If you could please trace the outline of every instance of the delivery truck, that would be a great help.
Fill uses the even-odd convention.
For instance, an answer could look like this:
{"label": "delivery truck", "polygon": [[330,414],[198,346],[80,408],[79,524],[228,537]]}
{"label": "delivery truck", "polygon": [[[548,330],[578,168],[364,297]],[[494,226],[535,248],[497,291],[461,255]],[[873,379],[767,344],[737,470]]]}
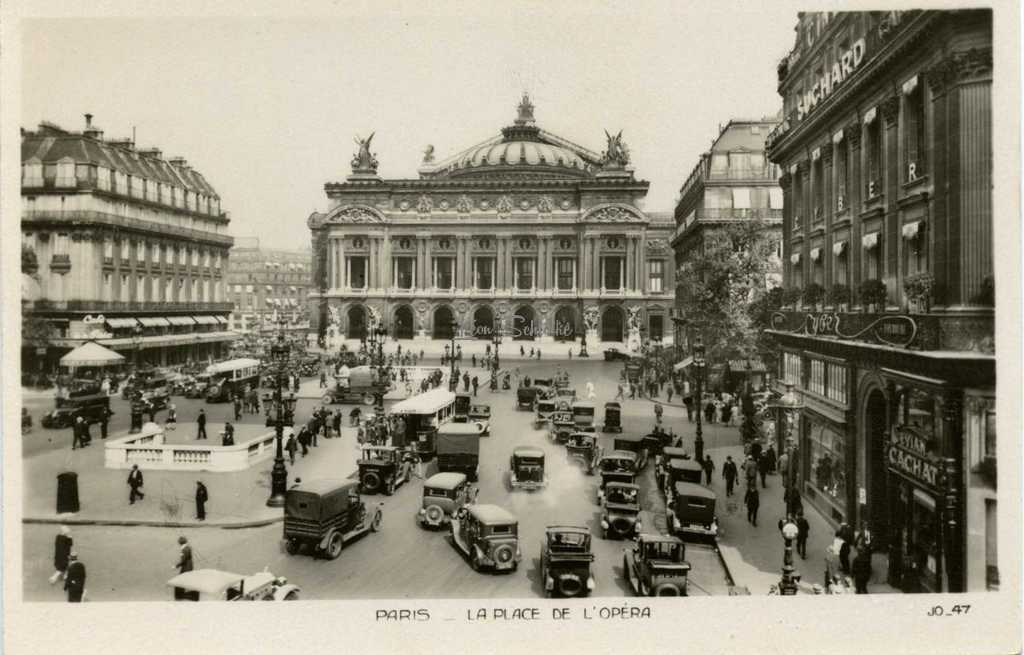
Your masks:
{"label": "delivery truck", "polygon": [[479,454],[481,431],[478,423],[447,423],[440,427],[436,436],[436,448],[438,472],[457,472],[465,474],[469,480],[474,482],[478,480]]}

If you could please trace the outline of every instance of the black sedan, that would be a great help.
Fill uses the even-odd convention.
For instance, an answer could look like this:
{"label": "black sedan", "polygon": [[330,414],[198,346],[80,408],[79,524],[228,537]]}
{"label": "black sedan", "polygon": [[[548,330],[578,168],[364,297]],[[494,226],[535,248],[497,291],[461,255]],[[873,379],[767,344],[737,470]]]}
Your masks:
{"label": "black sedan", "polygon": [[605,361],[629,361],[631,357],[628,353],[625,353],[616,348],[610,348],[605,350],[604,351],[604,357]]}

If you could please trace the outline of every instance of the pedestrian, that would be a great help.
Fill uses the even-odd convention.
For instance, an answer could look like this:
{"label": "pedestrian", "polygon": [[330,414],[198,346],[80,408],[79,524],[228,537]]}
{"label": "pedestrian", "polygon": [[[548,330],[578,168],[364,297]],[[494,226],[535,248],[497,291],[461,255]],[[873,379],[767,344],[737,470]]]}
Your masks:
{"label": "pedestrian", "polygon": [[467,371],[466,373],[463,374],[462,379],[464,387],[464,391],[468,393],[470,385],[470,377]]}
{"label": "pedestrian", "polygon": [[285,449],[288,453],[291,465],[295,465],[295,455],[298,447],[294,431],[292,431],[289,436],[286,442]]}
{"label": "pedestrian", "polygon": [[472,381],[473,392],[473,396],[476,397],[478,392],[479,382],[478,376],[473,376]]}
{"label": "pedestrian", "polygon": [[300,430],[298,437],[298,442],[302,449],[302,456],[304,457],[308,456],[310,439],[309,434],[309,429],[308,425],[304,425]]}
{"label": "pedestrian", "polygon": [[704,460],[702,462],[702,466],[704,470],[706,483],[709,487],[711,485],[713,473],[716,467],[710,455],[706,455]]}
{"label": "pedestrian", "polygon": [[536,357],[538,361],[541,359],[541,350],[542,349],[538,348],[536,353]]}
{"label": "pedestrian", "polygon": [[744,472],[748,489],[756,486],[757,468],[757,464],[752,455],[748,455],[743,465]]}
{"label": "pedestrian", "polygon": [[731,456],[727,456],[726,461],[723,465],[722,473],[726,483],[726,489],[727,497],[732,496],[736,479],[738,477],[738,473],[736,465]]}
{"label": "pedestrian", "polygon": [[571,345],[568,349],[568,359],[571,361],[573,357],[572,349]]}
{"label": "pedestrian", "polygon": [[134,504],[136,498],[143,499],[145,494],[140,491],[144,484],[143,475],[137,464],[133,464],[131,470],[127,479],[127,483],[130,487],[129,504]]}
{"label": "pedestrian", "polygon": [[795,515],[802,510],[802,503],[799,492],[796,488],[790,487],[785,489],[783,497],[786,507],[787,512]]}
{"label": "pedestrian", "polygon": [[636,397],[637,387],[636,383],[635,383],[631,381],[629,384],[630,394],[630,399],[635,399]]}
{"label": "pedestrian", "polygon": [[762,488],[766,488],[766,478],[769,469],[768,464],[768,457],[763,455],[757,462],[758,466],[758,472],[759,472],[762,485]]}
{"label": "pedestrian", "polygon": [[747,506],[747,517],[749,522],[756,527],[757,525],[757,515],[759,507],[759,494],[755,486],[749,486],[745,495],[744,502]]}
{"label": "pedestrian", "polygon": [[867,585],[872,576],[872,564],[871,555],[869,550],[859,550],[853,562],[852,571],[857,594],[868,594]]}
{"label": "pedestrian", "polygon": [[704,441],[702,435],[698,434],[695,438],[694,443],[694,448],[696,461],[699,462],[703,461],[704,451]]}
{"label": "pedestrian", "polygon": [[683,399],[683,403],[686,409],[688,421],[689,423],[693,423],[694,419],[694,403],[692,395],[686,395]]}
{"label": "pedestrian", "polygon": [[55,584],[58,579],[66,578],[70,555],[72,551],[73,542],[70,529],[66,524],[59,527],[59,531],[55,538],[54,547],[54,572],[49,579],[50,585]]}
{"label": "pedestrian", "polygon": [[524,346],[521,345],[520,348],[520,353],[521,357],[525,357],[525,351]]}
{"label": "pedestrian", "polygon": [[77,449],[80,445],[84,448],[83,437],[83,427],[84,421],[83,417],[78,415],[72,425],[73,434],[72,449],[73,450]]}
{"label": "pedestrian", "polygon": [[86,569],[83,563],[78,560],[78,556],[76,552],[70,552],[69,555],[64,588],[67,592],[68,602],[82,602],[85,596]]}
{"label": "pedestrian", "polygon": [[529,353],[529,358],[532,359],[534,358],[535,350],[533,347],[531,347]]}
{"label": "pedestrian", "polygon": [[617,392],[614,400],[619,401],[624,400],[624,390],[623,386],[620,382],[617,386]]}
{"label": "pedestrian", "polygon": [[333,436],[337,437],[341,437],[341,433],[342,413],[340,409],[333,413],[332,424],[332,432]]}
{"label": "pedestrian", "polygon": [[842,542],[839,548],[839,559],[842,572],[846,575],[850,575],[851,571],[850,558],[851,542],[845,538],[845,536],[842,525],[836,533],[836,538]]}
{"label": "pedestrian", "polygon": [[195,498],[196,510],[196,516],[199,521],[204,521],[206,517],[205,505],[209,498],[207,489],[202,481],[197,481],[196,486]]}
{"label": "pedestrian", "polygon": [[784,486],[788,486],[788,472],[789,456],[787,452],[782,452],[778,457],[777,464],[777,468],[783,481]]}
{"label": "pedestrian", "polygon": [[656,420],[656,425],[661,425],[664,410],[660,402],[655,402],[654,407],[654,412]]}
{"label": "pedestrian", "polygon": [[327,388],[326,369],[322,369],[320,375],[320,388]]}
{"label": "pedestrian", "polygon": [[473,367],[474,369],[477,365],[477,358],[475,353],[471,355],[472,368]]}
{"label": "pedestrian", "polygon": [[[177,569],[179,574],[191,571],[194,569],[192,550],[187,538],[183,536],[179,536],[178,540],[179,548],[179,558],[177,563],[172,566],[172,569]],[[175,600],[190,600],[190,594],[180,587],[175,587],[174,592],[174,596]]]}
{"label": "pedestrian", "polygon": [[806,560],[806,551],[810,528],[809,524],[801,508],[796,514],[796,525],[798,529],[797,542],[797,551],[800,556]]}
{"label": "pedestrian", "polygon": [[770,444],[767,450],[764,454],[766,460],[768,464],[768,470],[769,474],[774,474],[776,471],[777,462],[776,453],[772,444]]}
{"label": "pedestrian", "polygon": [[225,425],[222,441],[222,446],[230,446],[234,445],[234,427],[229,420]]}
{"label": "pedestrian", "polygon": [[157,410],[156,403],[151,400],[146,402],[146,408],[149,418],[149,423],[156,423],[156,416]]}
{"label": "pedestrian", "polygon": [[855,536],[854,544],[859,554],[862,551],[872,551],[872,534],[866,521],[862,521],[861,525],[861,529]]}
{"label": "pedestrian", "polygon": [[236,422],[242,420],[242,400],[240,395],[236,394],[233,399],[234,415]]}
{"label": "pedestrian", "polygon": [[753,441],[751,445],[750,452],[755,461],[759,461],[761,459],[762,451],[762,445],[759,439]]}
{"label": "pedestrian", "polygon": [[200,408],[198,417],[197,418],[197,440],[202,439],[207,439],[206,428],[206,416],[204,408]]}
{"label": "pedestrian", "polygon": [[669,386],[666,393],[667,393],[667,403],[671,403],[673,395],[673,387]]}

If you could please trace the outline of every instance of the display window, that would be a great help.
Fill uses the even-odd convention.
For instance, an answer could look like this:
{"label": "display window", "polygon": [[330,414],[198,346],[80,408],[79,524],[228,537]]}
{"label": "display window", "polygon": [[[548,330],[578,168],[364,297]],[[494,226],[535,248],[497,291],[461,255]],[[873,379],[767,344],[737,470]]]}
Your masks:
{"label": "display window", "polygon": [[847,513],[846,501],[847,497],[845,446],[844,435],[826,426],[810,423],[806,441],[807,445],[809,474],[807,480],[816,490],[821,495],[828,499],[844,517]]}

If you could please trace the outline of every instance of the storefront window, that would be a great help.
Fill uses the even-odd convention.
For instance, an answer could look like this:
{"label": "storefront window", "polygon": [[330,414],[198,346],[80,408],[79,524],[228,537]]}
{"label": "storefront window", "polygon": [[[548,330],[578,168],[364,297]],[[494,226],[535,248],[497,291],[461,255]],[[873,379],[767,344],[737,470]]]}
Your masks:
{"label": "storefront window", "polygon": [[809,450],[808,455],[810,467],[810,482],[818,492],[826,497],[845,515],[847,491],[844,439],[843,435],[827,427],[811,423],[807,441]]}
{"label": "storefront window", "polygon": [[915,489],[912,493],[913,499],[909,553],[919,582],[925,591],[939,591],[938,570],[939,553],[936,535],[935,504],[933,498],[925,493]]}
{"label": "storefront window", "polygon": [[933,395],[924,391],[908,387],[898,388],[898,399],[897,424],[916,428],[931,437],[935,435],[935,399]]}

